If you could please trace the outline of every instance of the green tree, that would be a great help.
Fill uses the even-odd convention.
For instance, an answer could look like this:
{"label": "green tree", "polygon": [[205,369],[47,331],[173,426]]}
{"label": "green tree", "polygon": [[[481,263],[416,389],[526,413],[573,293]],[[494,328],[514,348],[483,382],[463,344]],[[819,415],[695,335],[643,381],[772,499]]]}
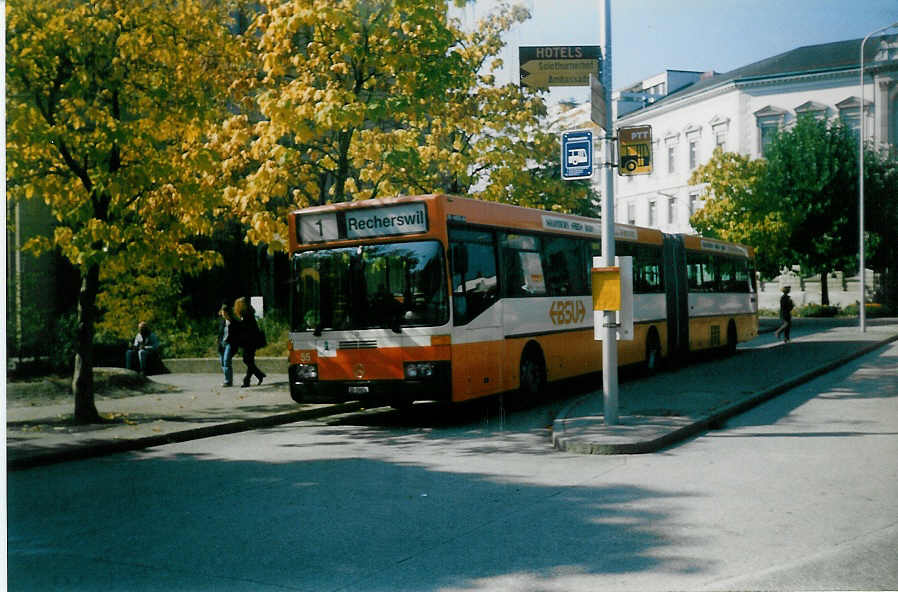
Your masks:
{"label": "green tree", "polygon": [[898,241],[895,237],[895,230],[898,226],[898,159],[867,148],[864,156],[865,231],[866,264],[882,274],[882,292],[879,296],[884,304],[891,310],[898,310]]}
{"label": "green tree", "polygon": [[212,191],[217,178],[209,153],[203,149],[204,135],[222,103],[227,68],[236,61],[225,7],[217,0],[185,0],[176,4],[151,0],[18,0],[10,2],[7,14],[7,152],[10,199],[42,199],[48,204],[57,224],[52,237],[34,239],[27,247],[38,252],[56,248],[80,273],[75,367],[73,379],[74,413],[77,422],[100,422],[93,396],[93,344],[99,312],[98,296],[105,286],[129,286],[130,314],[127,331],[133,331],[138,316],[145,313],[140,297],[172,282],[176,271],[186,273],[208,268],[220,261],[216,253],[197,251],[189,239],[211,231],[210,214],[217,195]]}
{"label": "green tree", "polygon": [[806,272],[821,274],[821,300],[823,305],[829,305],[827,274],[836,269],[856,270],[858,245],[858,211],[856,198],[858,173],[857,142],[849,129],[839,121],[829,123],[810,117],[800,117],[793,128],[780,132],[769,147],[766,156],[768,166],[759,189],[779,211],[789,230],[788,248],[794,259]]}
{"label": "green tree", "polygon": [[705,184],[703,196],[706,205],[694,214],[690,220],[691,225],[701,234],[751,246],[755,249],[758,269],[766,277],[777,276],[788,259],[787,243],[790,230],[786,220],[775,201],[771,201],[769,195],[759,191],[759,185],[767,170],[766,161],[758,159],[754,160],[740,154],[723,151],[717,147],[709,162],[698,167],[691,176],[689,183],[693,185]]}

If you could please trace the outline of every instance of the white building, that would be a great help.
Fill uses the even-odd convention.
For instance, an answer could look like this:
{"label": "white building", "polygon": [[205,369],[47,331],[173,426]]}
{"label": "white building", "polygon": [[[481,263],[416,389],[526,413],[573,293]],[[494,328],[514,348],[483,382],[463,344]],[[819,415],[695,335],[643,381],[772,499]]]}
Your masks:
{"label": "white building", "polygon": [[[828,119],[841,118],[857,131],[861,124],[860,39],[799,48],[722,74],[690,72],[670,70],[615,92],[615,127],[651,125],[653,138],[653,173],[629,177],[615,176],[614,209],[615,221],[652,227],[673,233],[694,233],[688,219],[702,205],[703,187],[688,184],[693,169],[709,160],[716,146],[758,159],[776,132],[793,124],[799,116],[808,115]],[[870,38],[865,45],[864,123],[865,137],[880,148],[898,148],[898,35]],[[781,284],[791,284],[796,303],[820,302],[820,279],[807,279],[791,273],[761,285],[760,306],[775,310]],[[857,280],[834,272],[828,280],[831,303],[845,306],[857,300]],[[554,127],[559,130],[590,127],[588,103],[561,113],[553,111]],[[872,291],[872,274],[867,273],[867,290]],[[686,87],[675,88],[685,78],[692,79]],[[597,141],[596,154],[602,154]],[[598,174],[595,183],[602,183]]]}
{"label": "white building", "polygon": [[[688,218],[701,206],[702,187],[689,185],[689,177],[696,167],[708,161],[716,146],[758,159],[777,130],[793,124],[798,116],[807,114],[826,119],[841,118],[857,130],[860,124],[859,39],[799,48],[726,73],[706,77],[634,111],[620,113],[615,126],[652,125],[654,165],[651,175],[616,177],[615,196],[615,220],[674,232],[692,232]],[[865,47],[865,135],[879,145],[898,145],[898,35],[869,39]]]}

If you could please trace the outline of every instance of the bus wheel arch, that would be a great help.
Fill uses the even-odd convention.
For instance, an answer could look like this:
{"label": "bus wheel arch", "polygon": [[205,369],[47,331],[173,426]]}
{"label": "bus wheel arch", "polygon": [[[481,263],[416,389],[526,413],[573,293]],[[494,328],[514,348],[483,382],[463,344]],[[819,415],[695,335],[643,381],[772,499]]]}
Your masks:
{"label": "bus wheel arch", "polygon": [[645,369],[647,374],[655,374],[660,370],[663,362],[663,353],[659,333],[656,327],[653,326],[649,328],[646,339]]}
{"label": "bus wheel arch", "polygon": [[531,341],[523,349],[521,356],[519,371],[519,389],[524,396],[531,397],[536,396],[544,390],[547,382],[546,366],[545,357],[541,348],[535,341]]}

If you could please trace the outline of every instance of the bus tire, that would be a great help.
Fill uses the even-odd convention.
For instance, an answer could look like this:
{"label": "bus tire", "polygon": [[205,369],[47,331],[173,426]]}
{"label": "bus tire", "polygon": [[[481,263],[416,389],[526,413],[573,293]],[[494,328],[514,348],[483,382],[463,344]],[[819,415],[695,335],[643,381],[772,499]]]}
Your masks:
{"label": "bus tire", "polygon": [[649,330],[646,342],[645,373],[648,375],[654,375],[661,369],[662,363],[662,352],[660,339],[656,330],[653,328]]}
{"label": "bus tire", "polygon": [[728,355],[732,355],[736,353],[738,341],[738,334],[735,321],[731,319],[728,324],[727,335],[726,351]]}
{"label": "bus tire", "polygon": [[520,391],[525,398],[535,398],[545,389],[546,383],[546,367],[544,357],[539,347],[535,345],[528,345],[523,352],[520,364]]}

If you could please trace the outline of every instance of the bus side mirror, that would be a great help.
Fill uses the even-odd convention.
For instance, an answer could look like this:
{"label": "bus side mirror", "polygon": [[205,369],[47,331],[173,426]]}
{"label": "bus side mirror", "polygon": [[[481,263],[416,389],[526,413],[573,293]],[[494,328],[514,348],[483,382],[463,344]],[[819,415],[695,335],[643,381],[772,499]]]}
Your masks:
{"label": "bus side mirror", "polygon": [[451,250],[453,273],[464,275],[467,273],[468,267],[468,255],[467,250],[464,244],[457,243],[452,245]]}

